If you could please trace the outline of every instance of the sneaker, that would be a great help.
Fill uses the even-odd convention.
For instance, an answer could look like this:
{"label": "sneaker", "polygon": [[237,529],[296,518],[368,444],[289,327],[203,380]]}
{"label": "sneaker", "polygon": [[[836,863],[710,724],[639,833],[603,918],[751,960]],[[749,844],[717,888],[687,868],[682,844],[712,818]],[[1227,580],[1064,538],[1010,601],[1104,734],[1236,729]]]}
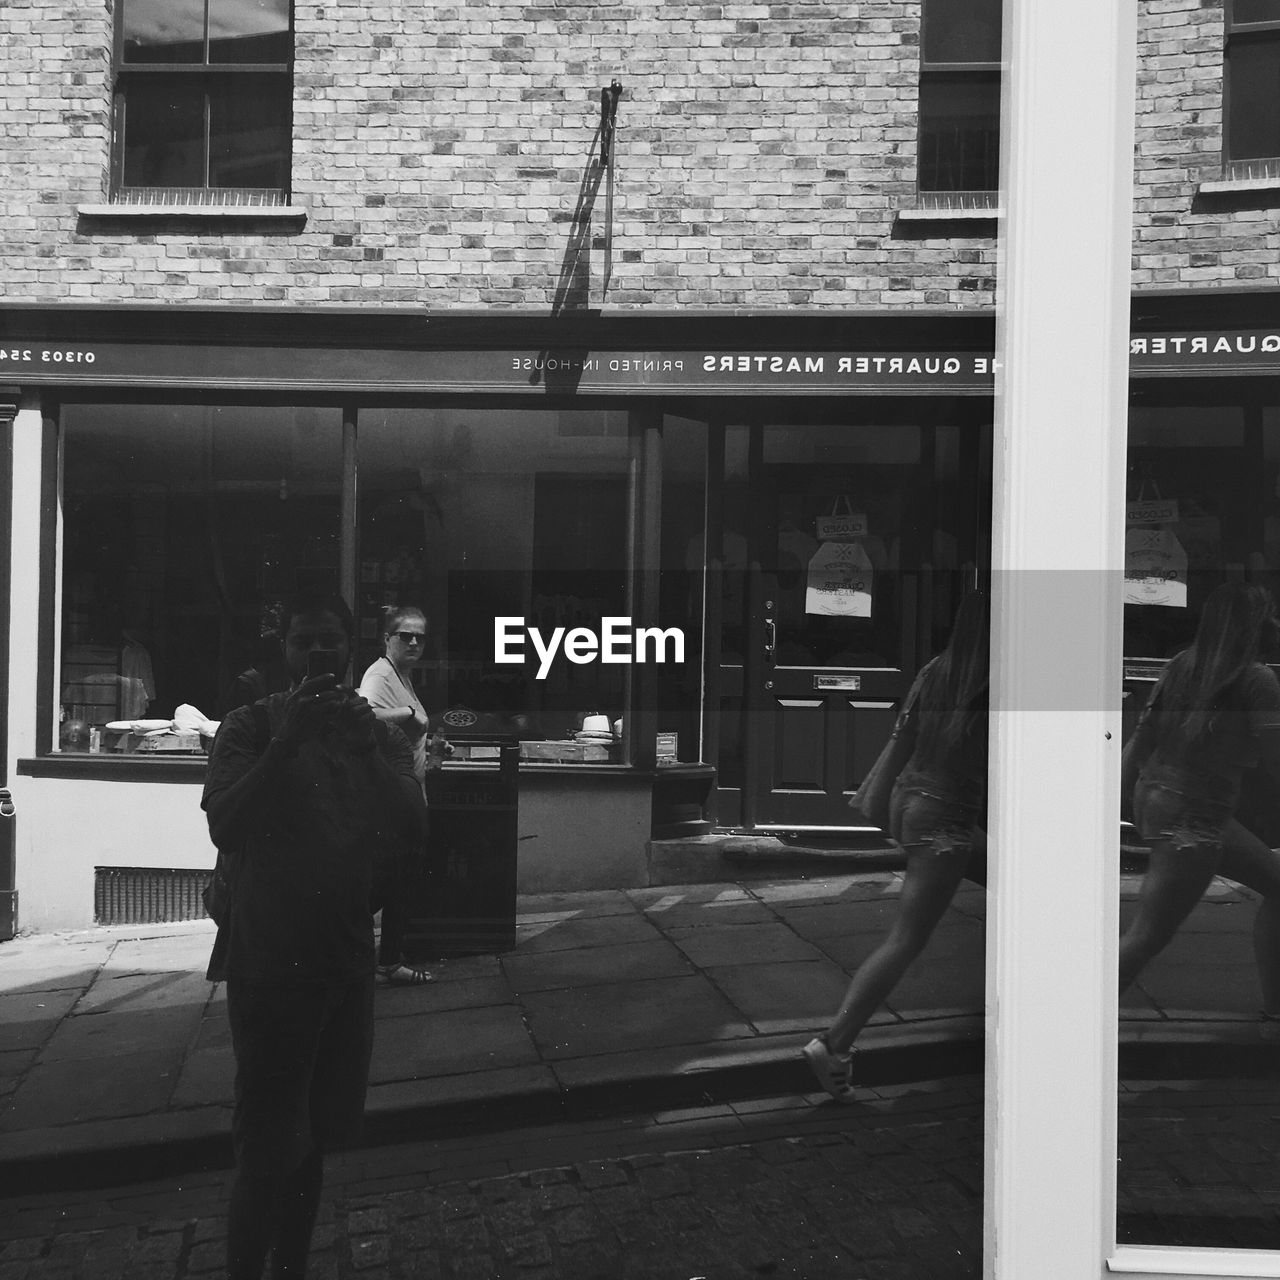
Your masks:
{"label": "sneaker", "polygon": [[855,1100],[852,1082],[852,1052],[841,1055],[832,1052],[823,1038],[818,1037],[804,1046],[802,1053],[815,1077],[824,1090],[840,1103],[847,1103]]}

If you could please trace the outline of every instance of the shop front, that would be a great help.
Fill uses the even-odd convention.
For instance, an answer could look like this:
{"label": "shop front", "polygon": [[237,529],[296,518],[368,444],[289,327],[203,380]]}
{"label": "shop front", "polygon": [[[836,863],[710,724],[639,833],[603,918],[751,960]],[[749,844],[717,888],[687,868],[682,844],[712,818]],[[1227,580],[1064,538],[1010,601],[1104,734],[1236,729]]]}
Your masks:
{"label": "shop front", "polygon": [[[1206,595],[1225,580],[1258,582],[1280,598],[1280,334],[1274,295],[1260,291],[1190,295],[1185,292],[1175,295],[1143,295],[1134,301],[1134,333],[1130,343],[1131,377],[1127,482],[1124,725],[1130,731],[1166,660],[1192,641]],[[1280,805],[1257,783],[1249,788],[1248,819],[1273,844],[1280,844]],[[1270,653],[1267,660],[1280,665],[1280,653]]]}
{"label": "shop front", "polygon": [[521,743],[519,881],[522,892],[653,883],[653,840],[723,830],[848,829],[857,823],[845,800],[884,740],[910,676],[944,639],[957,591],[986,559],[992,335],[990,317],[517,317],[14,309],[6,313],[3,368],[16,408],[9,747],[19,808],[16,867],[24,922],[37,929],[90,923],[105,877],[132,868],[153,879],[205,871],[213,859],[197,803],[206,749],[239,675],[252,668],[273,680],[280,607],[295,592],[336,586],[352,605],[358,628],[354,678],[380,653],[384,609],[416,604],[429,618],[427,652],[414,674],[420,698],[455,743],[449,769],[477,768],[506,740]]}

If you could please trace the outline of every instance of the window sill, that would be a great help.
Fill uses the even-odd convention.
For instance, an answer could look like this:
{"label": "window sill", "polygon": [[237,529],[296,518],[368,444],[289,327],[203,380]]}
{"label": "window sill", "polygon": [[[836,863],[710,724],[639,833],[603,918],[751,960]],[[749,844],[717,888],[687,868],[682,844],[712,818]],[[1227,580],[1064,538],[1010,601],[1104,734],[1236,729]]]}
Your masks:
{"label": "window sill", "polygon": [[1267,175],[1256,177],[1248,177],[1226,178],[1218,180],[1202,181],[1198,187],[1198,193],[1204,195],[1215,195],[1257,191],[1280,190],[1280,175]]}
{"label": "window sill", "polygon": [[102,203],[77,205],[76,213],[82,218],[125,220],[141,220],[161,218],[177,218],[221,222],[271,221],[276,222],[304,222],[307,217],[307,208],[296,205],[228,205],[176,203],[154,204]]}
{"label": "window sill", "polygon": [[1004,217],[1003,209],[997,206],[989,207],[952,207],[930,206],[911,206],[900,208],[897,212],[898,219],[904,221],[997,221]]}
{"label": "window sill", "polygon": [[[47,756],[19,759],[15,771],[21,776],[129,782],[172,782],[203,783],[208,757],[200,756],[168,759],[108,756],[104,755],[51,753]],[[651,782],[655,779],[715,775],[714,767],[706,764],[686,763],[649,769],[628,765],[522,762],[519,770],[521,778],[594,778]],[[447,763],[446,771],[470,772],[495,767],[496,761]]]}

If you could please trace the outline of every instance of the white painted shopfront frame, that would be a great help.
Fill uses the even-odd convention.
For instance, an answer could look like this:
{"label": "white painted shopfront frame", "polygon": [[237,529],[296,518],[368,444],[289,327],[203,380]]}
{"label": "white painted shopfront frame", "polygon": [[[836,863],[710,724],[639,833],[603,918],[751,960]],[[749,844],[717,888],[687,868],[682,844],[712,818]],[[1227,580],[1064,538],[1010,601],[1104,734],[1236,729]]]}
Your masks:
{"label": "white painted shopfront frame", "polygon": [[1005,63],[1001,238],[993,528],[994,599],[991,806],[992,887],[988,927],[986,1274],[999,1280],[1079,1280],[1117,1274],[1174,1277],[1280,1277],[1280,1252],[1116,1245],[1118,832],[1124,487],[1126,440],[1137,0],[1078,0],[1069,6],[1004,0]]}

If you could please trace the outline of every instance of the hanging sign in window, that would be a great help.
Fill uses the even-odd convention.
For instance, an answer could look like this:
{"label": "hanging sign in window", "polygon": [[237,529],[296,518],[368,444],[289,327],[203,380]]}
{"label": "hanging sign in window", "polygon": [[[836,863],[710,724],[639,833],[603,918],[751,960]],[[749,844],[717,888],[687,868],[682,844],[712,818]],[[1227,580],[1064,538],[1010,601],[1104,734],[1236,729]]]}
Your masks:
{"label": "hanging sign in window", "polygon": [[1166,500],[1157,498],[1148,500],[1140,500],[1128,503],[1126,509],[1126,526],[1166,524],[1177,523],[1180,517],[1177,499]]}
{"label": "hanging sign in window", "polygon": [[1131,527],[1126,531],[1124,603],[1187,608],[1187,554],[1173,532],[1167,529]]}
{"label": "hanging sign in window", "polygon": [[873,566],[867,553],[860,542],[824,541],[809,561],[807,571],[805,612],[810,615],[870,617],[872,606]]}

